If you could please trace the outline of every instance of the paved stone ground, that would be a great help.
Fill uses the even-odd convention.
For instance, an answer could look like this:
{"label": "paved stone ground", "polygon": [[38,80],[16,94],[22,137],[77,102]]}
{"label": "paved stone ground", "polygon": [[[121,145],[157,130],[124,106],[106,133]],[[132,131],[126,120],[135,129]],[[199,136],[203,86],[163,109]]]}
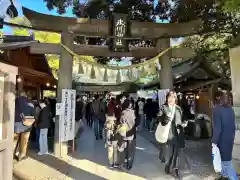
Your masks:
{"label": "paved stone ground", "polygon": [[[93,132],[91,128],[86,128],[77,144],[78,147],[76,152],[70,156],[64,159],[59,159],[51,155],[38,157],[35,152],[29,151],[29,158],[21,162],[14,164],[14,172],[19,173],[27,179],[32,180],[69,180],[118,180],[169,180],[173,179],[172,177],[167,175],[163,172],[164,166],[158,159],[158,148],[148,141],[153,141],[153,137],[150,133],[144,132],[138,134],[137,139],[136,153],[134,165],[131,171],[127,172],[122,172],[115,170],[111,170],[107,168],[107,152],[102,141],[95,141]],[[185,173],[183,180],[194,180],[203,179],[210,180],[214,179],[211,173],[204,173],[205,169],[210,168],[212,173],[212,167],[206,165],[204,162],[209,162],[209,155],[204,159],[200,158],[198,155],[200,147],[195,147],[195,143],[188,143],[188,147],[186,150],[187,158],[190,159],[191,169],[190,173]],[[202,153],[208,154],[210,151],[201,145]],[[151,136],[152,140],[149,140]]]}
{"label": "paved stone ground", "polygon": [[[188,140],[190,139],[186,140],[186,146],[183,152],[184,152],[186,158],[188,162],[189,167],[187,169],[188,169],[188,173],[201,179],[207,178],[208,179],[214,179],[215,176],[216,178],[216,173],[215,173],[212,165],[211,148],[211,144],[210,140],[205,139],[199,140]],[[155,134],[149,132],[145,130],[146,131],[139,132],[140,135],[153,144],[156,148],[160,147],[159,143],[155,140]],[[183,154],[182,153],[180,160],[180,161],[184,159],[185,160],[185,158],[183,158]],[[186,171],[186,166],[182,168]],[[181,161],[185,164],[185,161]],[[183,166],[183,164],[180,165]]]}

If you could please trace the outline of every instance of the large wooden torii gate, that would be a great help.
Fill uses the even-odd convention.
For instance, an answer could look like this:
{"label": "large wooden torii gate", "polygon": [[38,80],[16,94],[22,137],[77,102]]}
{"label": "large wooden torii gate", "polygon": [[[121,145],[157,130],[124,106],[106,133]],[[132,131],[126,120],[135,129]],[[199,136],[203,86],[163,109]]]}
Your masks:
{"label": "large wooden torii gate", "polygon": [[[116,38],[115,36],[111,36],[111,20],[101,20],[81,18],[72,18],[48,15],[39,13],[23,7],[23,13],[30,22],[34,30],[54,32],[61,33],[61,43],[78,53],[84,55],[105,56],[109,57],[113,56],[124,57],[139,57],[154,56],[163,50],[170,47],[170,38],[182,37],[197,34],[201,24],[201,20],[197,20],[185,23],[171,24],[148,22],[129,21],[129,35],[131,36],[126,38],[139,40],[148,39],[154,39],[157,41],[155,47],[147,48],[133,48],[128,51],[130,52],[113,52],[109,50],[107,46],[89,45],[73,45],[73,39],[74,35],[86,37],[104,37],[110,39]],[[73,59],[72,55],[59,45],[58,44],[40,43],[33,43],[30,49],[32,53],[36,53],[53,54],[53,53],[60,54],[60,61],[58,87],[58,99],[60,100],[62,89],[72,89],[72,73]],[[161,88],[172,88],[173,86],[172,64],[171,57],[171,50],[162,57],[160,59],[161,68],[160,75]],[[67,146],[60,145],[58,137],[59,137],[59,123],[57,119],[56,123],[55,143],[54,150],[56,156],[67,155]]]}

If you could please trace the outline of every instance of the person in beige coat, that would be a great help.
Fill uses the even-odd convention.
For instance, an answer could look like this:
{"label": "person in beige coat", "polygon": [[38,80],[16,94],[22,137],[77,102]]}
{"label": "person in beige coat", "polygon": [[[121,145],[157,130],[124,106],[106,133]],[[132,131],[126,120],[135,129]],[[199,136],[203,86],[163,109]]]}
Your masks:
{"label": "person in beige coat", "polygon": [[120,124],[117,129],[118,139],[119,162],[120,166],[120,167],[125,168],[129,170],[131,169],[134,161],[135,152],[136,142],[136,130],[135,119],[136,119],[134,110],[131,109],[131,104],[130,100],[127,99],[123,102],[122,107],[122,111],[120,120]]}

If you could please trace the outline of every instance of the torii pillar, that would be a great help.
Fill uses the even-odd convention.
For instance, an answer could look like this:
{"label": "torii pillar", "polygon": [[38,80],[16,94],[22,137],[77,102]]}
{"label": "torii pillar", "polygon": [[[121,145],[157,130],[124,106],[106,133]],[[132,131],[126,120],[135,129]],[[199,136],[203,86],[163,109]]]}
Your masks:
{"label": "torii pillar", "polygon": [[[161,66],[161,70],[159,72],[160,88],[163,89],[173,89],[173,76],[172,65],[171,54],[171,50],[170,50],[164,54],[164,55],[159,58],[159,62]],[[156,46],[158,50],[158,52],[161,52],[169,48],[170,46],[170,38],[165,38],[167,39],[158,39]]]}
{"label": "torii pillar", "polygon": [[[62,93],[62,89],[72,89],[72,84],[73,60],[73,56],[62,47],[61,48],[61,52],[60,56],[58,80],[57,98],[57,102],[60,103],[61,103]],[[59,130],[60,132],[59,120],[59,116],[56,116],[55,128],[54,143],[54,154],[58,157],[63,157],[67,155],[68,151],[68,144],[66,143],[61,143],[60,141]],[[67,33],[63,33],[65,32],[61,33],[61,43],[66,46],[72,49],[73,43],[73,37]]]}
{"label": "torii pillar", "polygon": [[240,72],[239,70],[240,66],[240,44],[239,46],[232,48],[229,51],[230,60],[231,74],[232,87],[233,101],[233,107],[235,112],[236,118],[236,132],[234,145],[233,152],[233,162],[235,166],[239,173],[240,173],[240,80],[239,82]]}

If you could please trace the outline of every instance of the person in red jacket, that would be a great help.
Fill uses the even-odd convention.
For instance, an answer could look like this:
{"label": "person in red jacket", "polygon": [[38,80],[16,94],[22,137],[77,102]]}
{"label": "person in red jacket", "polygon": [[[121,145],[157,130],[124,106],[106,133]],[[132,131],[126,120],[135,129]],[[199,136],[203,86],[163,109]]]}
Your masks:
{"label": "person in red jacket", "polygon": [[113,98],[111,98],[108,104],[107,111],[108,116],[115,116],[115,105],[116,107],[115,99]]}

